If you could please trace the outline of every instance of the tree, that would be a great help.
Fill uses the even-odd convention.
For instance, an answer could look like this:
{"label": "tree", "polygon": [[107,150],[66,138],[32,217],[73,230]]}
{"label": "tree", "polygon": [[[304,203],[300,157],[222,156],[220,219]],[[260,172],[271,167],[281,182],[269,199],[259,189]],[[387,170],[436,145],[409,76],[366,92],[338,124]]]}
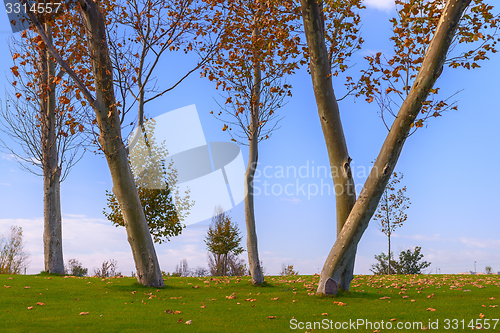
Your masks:
{"label": "tree", "polygon": [[289,264],[289,265],[282,264],[282,268],[280,272],[279,271],[279,275],[284,276],[291,276],[300,274],[296,271],[294,270],[294,266]]}
{"label": "tree", "polygon": [[486,266],[485,269],[485,273],[489,275],[492,274],[493,274],[493,270],[491,266]]}
{"label": "tree", "polygon": [[212,222],[208,230],[204,241],[209,252],[209,268],[213,276],[225,276],[232,271],[239,271],[238,266],[238,261],[234,260],[244,251],[240,245],[242,237],[240,235],[239,229],[237,225],[233,223],[230,216],[226,214],[221,206],[217,206],[214,211],[214,215],[212,218]]}
{"label": "tree", "polygon": [[198,267],[193,271],[193,275],[197,277],[205,277],[209,275],[210,274],[209,270],[203,267]]}
{"label": "tree", "polygon": [[95,268],[94,270],[94,274],[96,277],[103,278],[110,277],[121,276],[121,272],[117,272],[117,261],[113,259],[109,259],[111,260],[104,261],[101,266],[100,268]]}
{"label": "tree", "polygon": [[[20,274],[23,268],[26,269],[29,264],[29,255],[24,250],[23,236],[23,232],[22,227],[11,226],[10,233],[7,238],[0,243],[0,274]],[[2,243],[4,243],[2,247]]]}
{"label": "tree", "polygon": [[173,276],[184,277],[191,276],[191,272],[192,273],[188,266],[187,259],[183,258],[185,259],[181,260],[180,264],[176,266],[174,273],[172,274]]}
{"label": "tree", "polygon": [[[189,192],[182,196],[176,187],[177,179],[177,171],[171,162],[167,167],[164,162],[168,153],[164,142],[158,145],[154,134],[155,120],[151,119],[144,124],[144,136],[140,136],[129,156],[132,172],[150,232],[155,242],[160,243],[180,234],[185,226],[182,222],[188,214],[193,202],[189,200]],[[106,190],[107,205],[111,212],[103,211],[105,217],[116,226],[124,226],[123,216],[118,202],[114,193]]]}
{"label": "tree", "polygon": [[[347,69],[346,61],[360,46],[364,42],[359,35],[359,27],[360,19],[357,11],[363,8],[362,1],[350,1],[331,2],[301,1],[302,9],[302,15],[307,43],[307,56],[320,119],[323,133],[326,143],[335,191],[336,203],[336,215],[337,237],[338,237],[356,200],[355,185],[350,166],[351,162],[340,118],[340,113],[331,79]],[[353,274],[355,254],[355,249],[347,262],[337,284],[341,289],[348,290]],[[353,83],[351,78],[347,77],[349,86]]]}
{"label": "tree", "polygon": [[76,259],[71,259],[68,261],[68,265],[65,269],[66,273],[71,275],[74,276],[81,277],[86,276],[88,272],[88,268],[84,268],[81,262],[80,262]]}
{"label": "tree", "polygon": [[[493,37],[486,33],[482,33],[483,29],[495,28],[499,18],[490,13],[492,7],[484,5],[481,0],[476,0],[467,15],[463,15],[472,0],[448,0],[445,4],[440,0],[436,0],[440,5],[434,7],[439,17],[429,16],[427,20],[422,20],[414,5],[421,3],[429,3],[421,0],[413,0],[406,2],[397,0],[400,18],[394,21],[394,31],[410,25],[414,31],[418,32],[423,22],[434,26],[428,40],[407,38],[402,42],[412,47],[425,47],[425,54],[422,58],[416,74],[409,85],[409,93],[404,99],[377,158],[360,194],[350,210],[346,203],[348,216],[343,227],[324,264],[317,290],[317,294],[333,294],[337,292],[342,275],[355,256],[357,246],[375,210],[395,167],[403,146],[410,131],[415,125],[416,118],[421,113],[435,82],[443,70],[446,60],[454,59],[449,56],[450,46],[455,39],[459,43],[483,43],[479,48],[472,47],[472,51],[467,51],[459,56],[463,63],[471,63],[466,57],[479,56],[478,61],[484,56],[484,52],[494,50],[494,42],[485,43]],[[302,14],[310,59],[310,68],[317,105],[321,117],[322,125],[334,128],[325,137],[328,150],[338,154],[342,152],[346,153],[345,142],[332,83],[332,78],[325,41],[325,32],[322,10],[316,0],[301,0]],[[338,161],[342,161],[337,171],[345,180],[343,192],[353,188],[352,174],[349,167],[350,157],[345,153]],[[352,198],[352,195],[336,196],[337,200],[344,196]],[[373,90],[368,89],[368,101]],[[448,63],[453,67],[458,61]],[[349,286],[344,283],[343,289]],[[476,67],[469,64],[469,68]],[[332,168],[338,164],[332,164]]]}
{"label": "tree", "polygon": [[[115,84],[120,101],[121,113],[121,123],[124,123],[125,117],[132,107],[137,106],[138,114],[138,128],[142,130],[145,118],[145,105],[171,91],[210,59],[217,45],[216,43],[204,44],[199,40],[208,33],[204,18],[207,11],[206,5],[202,2],[190,0],[134,0],[128,1],[118,0],[113,3],[113,9],[107,16],[107,30],[111,61],[116,74]],[[185,53],[195,50],[204,55],[178,78],[172,75],[162,76],[161,80],[154,76],[159,64],[166,63],[165,58],[170,52],[177,52],[181,50]],[[163,83],[169,82],[169,86],[161,88],[158,82]],[[137,131],[136,136],[145,133]],[[131,104],[127,96],[132,96]]]}
{"label": "tree", "polygon": [[[398,260],[394,260],[393,252],[390,252],[390,257],[383,252],[379,255],[375,255],[376,264],[372,264],[370,270],[373,274],[377,275],[394,274],[400,274],[400,268]],[[389,262],[393,263],[389,266]]]}
{"label": "tree", "polygon": [[[9,47],[14,61],[11,84],[14,91],[6,93],[6,106],[1,115],[3,131],[16,143],[19,149],[0,140],[0,146],[12,153],[24,169],[43,177],[44,185],[44,231],[43,235],[45,272],[64,274],[64,266],[62,244],[62,228],[60,194],[60,184],[67,176],[71,168],[82,156],[80,147],[85,147],[84,124],[83,107],[76,102],[78,96],[71,81],[64,78],[65,74],[46,50],[41,37],[33,27],[21,33],[19,39],[13,38]],[[76,37],[70,35],[70,31],[77,35],[84,30],[80,24],[67,28],[71,15],[69,10],[50,23],[46,22],[42,27],[50,42],[54,44],[60,53],[69,55],[73,67],[81,67],[84,57],[85,48]],[[86,71],[77,69],[79,77],[85,81]]]}
{"label": "tree", "polygon": [[432,263],[425,261],[420,262],[424,256],[420,253],[422,247],[416,246],[413,251],[410,249],[400,252],[399,257],[399,270],[398,274],[422,274],[424,269],[428,268]]}
{"label": "tree", "polygon": [[393,256],[393,252],[390,252],[390,258],[382,252],[380,255],[375,255],[377,263],[372,265],[370,269],[375,275],[396,274],[423,274],[423,270],[429,267],[431,263],[426,261],[420,262],[423,257],[421,253],[421,247],[416,246],[413,251],[410,249],[399,252],[399,260],[395,260]]}
{"label": "tree", "polygon": [[217,116],[224,122],[222,130],[229,133],[234,141],[249,146],[249,158],[244,181],[246,194],[245,201],[245,214],[247,234],[247,245],[249,268],[253,284],[261,285],[264,281],[258,250],[255,215],[253,182],[258,163],[259,142],[269,138],[276,128],[279,120],[276,113],[283,105],[284,98],[291,95],[290,86],[280,80],[284,75],[291,74],[297,68],[298,38],[289,32],[294,30],[293,23],[296,15],[292,1],[245,1],[237,0],[225,1],[219,0],[213,1],[205,0],[214,7],[213,15],[208,19],[210,26],[220,37],[220,45],[213,57],[203,69],[202,75],[216,81],[217,85],[227,94],[224,105],[219,105],[221,109]]}
{"label": "tree", "polygon": [[[157,257],[133,176],[128,160],[128,152],[122,140],[120,121],[114,90],[113,69],[107,44],[105,10],[109,3],[84,0],[78,0],[76,7],[82,19],[86,33],[85,42],[88,48],[94,82],[94,87],[88,86],[80,79],[69,65],[54,48],[38,19],[30,12],[26,13],[37,30],[51,55],[72,78],[83,96],[94,110],[99,128],[99,145],[106,157],[113,183],[113,191],[122,210],[124,222],[135,263],[138,282],[146,286],[163,287],[164,283]],[[94,96],[91,91],[96,91]]]}
{"label": "tree", "polygon": [[[380,224],[380,229],[388,238],[388,253],[391,253],[391,234],[406,221],[407,217],[405,210],[409,208],[410,200],[405,196],[406,186],[398,189],[397,186],[403,178],[403,174],[394,172],[383,193],[376,212],[373,218],[375,220],[379,220]],[[387,267],[387,274],[391,274],[391,259],[389,256]]]}

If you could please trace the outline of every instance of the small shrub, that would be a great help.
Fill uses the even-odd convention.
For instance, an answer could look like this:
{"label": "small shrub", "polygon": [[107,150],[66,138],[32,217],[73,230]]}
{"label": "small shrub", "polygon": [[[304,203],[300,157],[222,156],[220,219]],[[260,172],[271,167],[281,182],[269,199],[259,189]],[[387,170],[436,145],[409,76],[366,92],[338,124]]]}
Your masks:
{"label": "small shrub", "polygon": [[88,272],[88,268],[83,267],[81,262],[80,262],[76,259],[71,259],[68,261],[68,265],[65,269],[66,273],[71,275],[74,276],[83,277],[81,276],[86,276]]}
{"label": "small shrub", "polygon": [[103,262],[101,268],[94,269],[94,275],[97,277],[104,278],[108,277],[121,276],[121,272],[116,272],[117,266],[117,261],[113,259],[109,259],[111,260],[105,261]]}
{"label": "small shrub", "polygon": [[291,276],[300,274],[296,271],[294,270],[294,266],[289,264],[289,265],[282,264],[282,269],[279,274],[279,275],[284,276]]}

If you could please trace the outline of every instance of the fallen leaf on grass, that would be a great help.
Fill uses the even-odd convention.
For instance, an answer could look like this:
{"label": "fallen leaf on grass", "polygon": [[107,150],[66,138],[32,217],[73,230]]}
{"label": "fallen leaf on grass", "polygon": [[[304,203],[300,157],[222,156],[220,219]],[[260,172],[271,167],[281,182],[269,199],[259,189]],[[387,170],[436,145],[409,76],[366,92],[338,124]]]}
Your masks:
{"label": "fallen leaf on grass", "polygon": [[32,287],[28,286],[25,286],[24,289],[30,289]]}
{"label": "fallen leaf on grass", "polygon": [[177,310],[173,312],[175,313],[173,314],[179,314],[183,312]]}
{"label": "fallen leaf on grass", "polygon": [[11,286],[4,285],[5,288],[11,288]]}
{"label": "fallen leaf on grass", "polygon": [[266,318],[271,319],[275,319],[278,317],[274,316],[269,316]]}
{"label": "fallen leaf on grass", "polygon": [[495,300],[495,297],[491,297],[491,298],[488,299],[490,300]]}
{"label": "fallen leaf on grass", "polygon": [[278,300],[280,298],[278,297],[274,297],[276,298],[272,298],[271,300]]}
{"label": "fallen leaf on grass", "polygon": [[480,313],[479,316],[481,319],[485,317],[486,316],[482,313]]}
{"label": "fallen leaf on grass", "polygon": [[10,278],[6,278],[10,280],[15,279],[12,277],[8,277]]}
{"label": "fallen leaf on grass", "polygon": [[26,309],[30,310],[34,308],[35,307],[31,306]]}
{"label": "fallen leaf on grass", "polygon": [[404,299],[409,298],[409,296],[405,295],[401,297]]}
{"label": "fallen leaf on grass", "polygon": [[309,296],[313,296],[315,294],[313,293],[308,293]]}
{"label": "fallen leaf on grass", "polygon": [[397,321],[397,319],[395,318],[390,319],[391,322]]}
{"label": "fallen leaf on grass", "polygon": [[189,320],[184,323],[190,325],[192,322],[193,321]]}
{"label": "fallen leaf on grass", "polygon": [[247,298],[249,299],[245,299],[245,301],[253,302],[258,300],[257,299]]}
{"label": "fallen leaf on grass", "polygon": [[483,304],[483,305],[480,306],[485,307],[487,306]]}
{"label": "fallen leaf on grass", "polygon": [[488,307],[495,308],[499,307],[499,305],[491,305]]}
{"label": "fallen leaf on grass", "polygon": [[379,299],[383,300],[388,299],[392,298],[391,297],[386,296],[379,298]]}
{"label": "fallen leaf on grass", "polygon": [[327,316],[328,316],[328,313],[323,313],[320,315]]}
{"label": "fallen leaf on grass", "polygon": [[183,322],[183,319],[181,318],[176,322],[181,323]]}
{"label": "fallen leaf on grass", "polygon": [[[194,286],[191,288],[197,289],[201,287],[198,286]],[[187,322],[186,321],[186,323],[187,323]]]}
{"label": "fallen leaf on grass", "polygon": [[40,302],[39,302],[36,304],[42,306],[45,305],[44,303]]}
{"label": "fallen leaf on grass", "polygon": [[433,312],[437,310],[433,308],[428,308],[425,310]]}
{"label": "fallen leaf on grass", "polygon": [[80,315],[87,315],[90,313],[88,312],[80,312],[79,316]]}
{"label": "fallen leaf on grass", "polygon": [[416,300],[412,299],[411,302],[416,302]]}

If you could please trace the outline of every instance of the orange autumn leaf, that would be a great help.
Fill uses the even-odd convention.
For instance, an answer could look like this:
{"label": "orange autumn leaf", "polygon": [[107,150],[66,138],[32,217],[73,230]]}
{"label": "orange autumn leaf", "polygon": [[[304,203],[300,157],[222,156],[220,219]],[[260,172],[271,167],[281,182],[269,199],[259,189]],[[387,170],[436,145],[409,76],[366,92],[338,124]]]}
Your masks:
{"label": "orange autumn leaf", "polygon": [[80,312],[79,315],[87,315],[90,313],[88,312]]}
{"label": "orange autumn leaf", "polygon": [[17,77],[19,76],[18,67],[19,66],[15,66],[11,67],[11,70],[13,74]]}

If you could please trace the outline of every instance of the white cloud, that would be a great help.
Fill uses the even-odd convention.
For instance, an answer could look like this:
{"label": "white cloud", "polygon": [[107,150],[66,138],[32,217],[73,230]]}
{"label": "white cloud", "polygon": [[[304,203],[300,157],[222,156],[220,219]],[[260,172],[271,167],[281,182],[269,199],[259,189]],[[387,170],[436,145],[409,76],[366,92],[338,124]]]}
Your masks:
{"label": "white cloud", "polygon": [[500,240],[498,239],[488,239],[468,238],[463,237],[458,239],[468,247],[473,248],[494,249],[500,249]]}
{"label": "white cloud", "polygon": [[3,153],[1,156],[1,158],[6,160],[11,161],[15,160],[15,155],[6,153]]}
{"label": "white cloud", "polygon": [[371,7],[380,10],[385,11],[389,11],[394,9],[395,7],[395,1],[393,0],[365,0],[364,3],[367,7]]}
{"label": "white cloud", "polygon": [[289,202],[293,204],[297,204],[301,203],[301,199],[294,197],[290,198],[281,198],[281,201],[284,201]]}
{"label": "white cloud", "polygon": [[392,233],[392,237],[397,238],[403,238],[415,240],[420,241],[442,241],[444,240],[441,236],[440,234],[426,235],[426,234],[406,235],[402,235],[394,233],[393,235]]}

